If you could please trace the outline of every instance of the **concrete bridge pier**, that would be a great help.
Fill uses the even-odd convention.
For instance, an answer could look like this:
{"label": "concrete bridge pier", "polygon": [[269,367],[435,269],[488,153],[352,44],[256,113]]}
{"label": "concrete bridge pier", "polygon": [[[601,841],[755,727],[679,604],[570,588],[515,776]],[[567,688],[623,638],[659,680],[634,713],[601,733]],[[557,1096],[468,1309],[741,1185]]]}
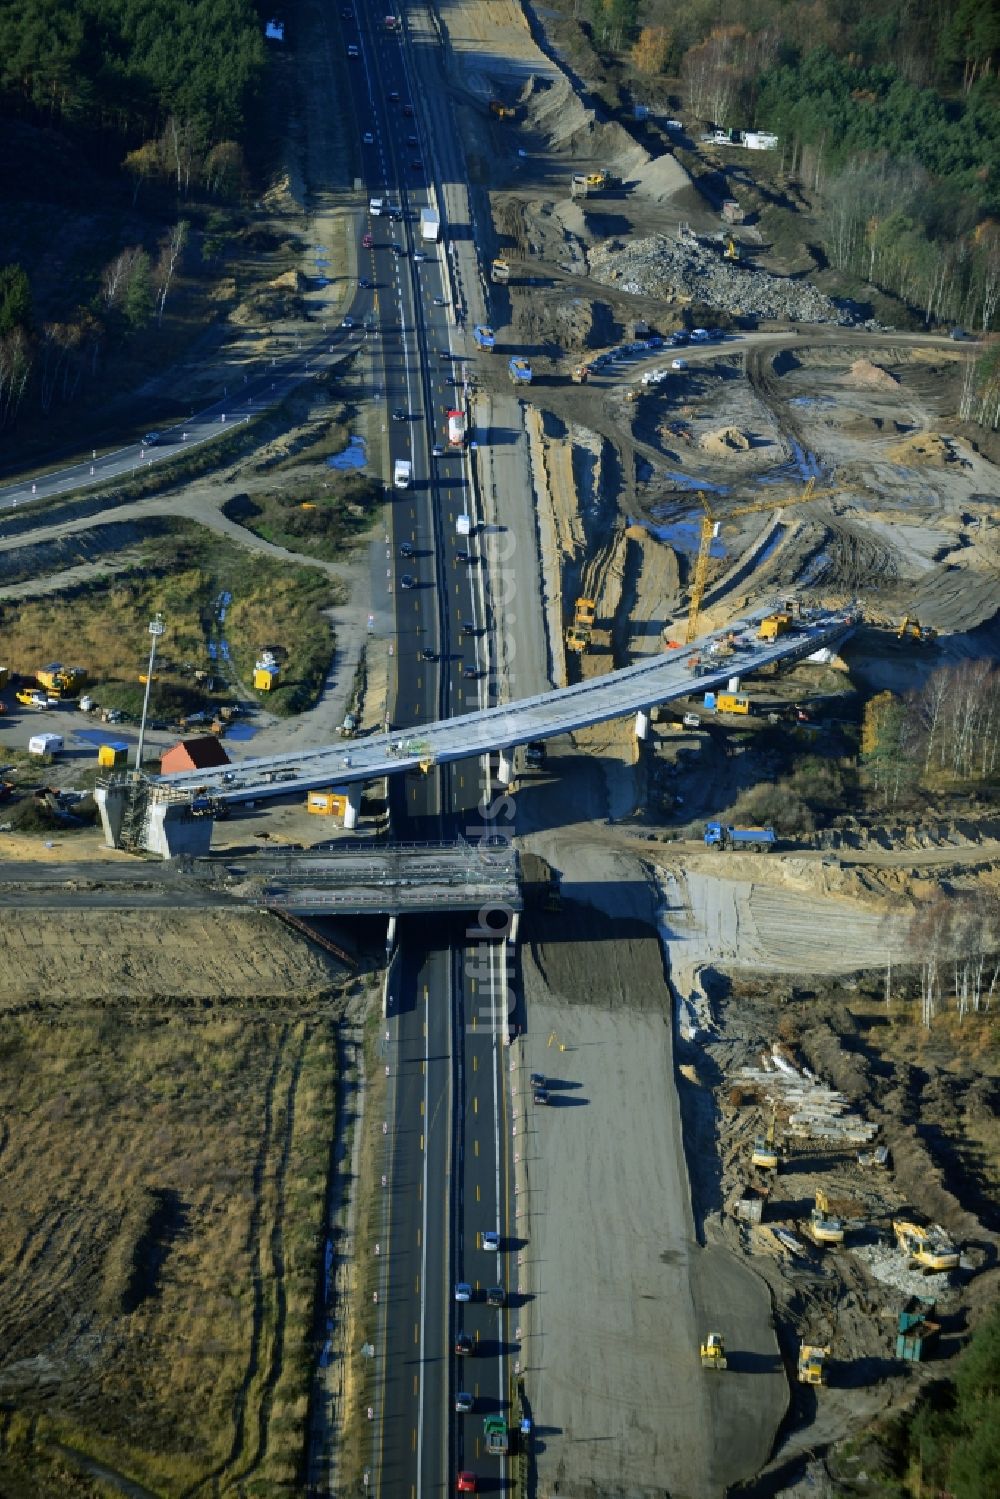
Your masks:
{"label": "concrete bridge pier", "polygon": [[635,736],[638,740],[643,741],[648,737],[650,721],[650,710],[643,710],[641,709],[637,711],[635,723]]}
{"label": "concrete bridge pier", "polygon": [[513,766],[512,751],[502,748],[499,752],[497,778],[498,784],[504,786],[510,785],[513,779]]}
{"label": "concrete bridge pier", "polygon": [[351,830],[356,829],[361,807],[361,783],[355,782],[348,785],[346,789],[347,800],[344,813],[344,830]]}
{"label": "concrete bridge pier", "polygon": [[105,787],[98,786],[95,791],[95,798],[99,811],[107,848],[120,848],[121,834],[125,811],[127,806],[128,790],[125,781]]}

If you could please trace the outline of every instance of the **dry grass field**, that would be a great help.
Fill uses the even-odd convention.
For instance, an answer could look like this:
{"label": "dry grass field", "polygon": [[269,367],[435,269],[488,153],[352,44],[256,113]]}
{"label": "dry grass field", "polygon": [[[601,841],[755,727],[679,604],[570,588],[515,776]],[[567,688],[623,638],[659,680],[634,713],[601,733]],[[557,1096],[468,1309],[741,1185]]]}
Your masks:
{"label": "dry grass field", "polygon": [[82,1476],[79,1455],[66,1464],[60,1448],[82,1453],[154,1494],[286,1494],[298,1491],[313,1352],[311,1345],[335,1107],[336,1016],[318,1007],[283,1018],[252,1014],[81,1010],[3,1016],[0,1024],[0,1492],[7,1496],[106,1493],[106,1479]]}

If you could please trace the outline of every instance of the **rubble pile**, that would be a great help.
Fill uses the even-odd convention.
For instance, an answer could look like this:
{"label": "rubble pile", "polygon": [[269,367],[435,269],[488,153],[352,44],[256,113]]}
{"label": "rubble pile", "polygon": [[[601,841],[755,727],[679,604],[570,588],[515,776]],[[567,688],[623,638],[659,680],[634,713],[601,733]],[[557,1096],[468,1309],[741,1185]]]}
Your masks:
{"label": "rubble pile", "polygon": [[592,279],[634,295],[656,296],[668,300],[696,300],[732,315],[805,322],[853,325],[854,318],[808,282],[774,276],[768,272],[736,266],[725,260],[720,248],[693,237],[673,239],[661,234],[634,240],[610,239],[595,247],[588,255]]}
{"label": "rubble pile", "polygon": [[870,1144],[878,1132],[877,1126],[861,1119],[841,1092],[824,1086],[807,1068],[797,1066],[776,1045],[760,1067],[742,1067],[739,1074],[741,1079],[753,1083],[776,1111],[780,1111],[786,1120],[786,1133],[791,1137],[808,1139],[838,1146],[861,1146]]}

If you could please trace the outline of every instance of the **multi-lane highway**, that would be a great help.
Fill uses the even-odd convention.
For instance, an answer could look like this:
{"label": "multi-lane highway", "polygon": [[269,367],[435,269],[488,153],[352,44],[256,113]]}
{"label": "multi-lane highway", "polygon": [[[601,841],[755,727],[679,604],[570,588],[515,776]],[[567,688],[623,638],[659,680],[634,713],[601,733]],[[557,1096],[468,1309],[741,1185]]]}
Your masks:
{"label": "multi-lane highway", "polygon": [[[400,921],[400,951],[393,968],[385,1042],[388,1075],[384,1232],[379,1248],[382,1284],[369,1489],[387,1497],[453,1492],[458,1471],[473,1470],[502,1482],[503,1460],[482,1456],[482,1415],[506,1409],[506,1308],[487,1305],[484,1288],[505,1283],[506,1244],[488,1253],[480,1247],[484,1229],[507,1234],[508,1212],[503,1043],[506,1027],[505,945],[456,917]],[[385,577],[395,605],[393,721],[402,731],[489,704],[481,578],[455,523],[471,502],[465,455],[447,451],[446,412],[461,402],[462,362],[453,354],[454,315],[446,245],[424,245],[419,238],[419,210],[438,201],[431,174],[437,146],[429,137],[404,38],[384,26],[383,13],[358,12],[344,21],[345,47],[357,47],[351,79],[369,195],[400,205],[401,218],[371,217],[360,272],[372,284],[379,325],[378,377],[388,415],[386,473],[402,458],[413,464],[410,487],[392,491]],[[485,770],[474,760],[459,760],[431,775],[396,778],[393,796],[394,832],[403,837],[475,836],[484,826]],[[475,1410],[459,1416],[454,1409],[458,1392],[473,1394]],[[473,1285],[473,1300],[458,1303],[453,1288],[462,1280]],[[456,1355],[456,1338],[465,1333],[472,1351]]]}

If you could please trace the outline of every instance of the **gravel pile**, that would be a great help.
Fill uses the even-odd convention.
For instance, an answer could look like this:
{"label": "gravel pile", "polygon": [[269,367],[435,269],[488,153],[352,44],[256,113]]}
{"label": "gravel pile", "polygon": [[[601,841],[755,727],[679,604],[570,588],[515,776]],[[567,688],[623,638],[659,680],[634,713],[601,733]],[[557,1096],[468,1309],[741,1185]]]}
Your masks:
{"label": "gravel pile", "polygon": [[764,271],[737,267],[724,259],[720,249],[695,239],[672,239],[660,234],[634,240],[609,239],[589,252],[590,273],[594,280],[632,294],[672,299],[693,299],[734,315],[815,323],[853,324],[856,319],[807,282],[774,276]]}

